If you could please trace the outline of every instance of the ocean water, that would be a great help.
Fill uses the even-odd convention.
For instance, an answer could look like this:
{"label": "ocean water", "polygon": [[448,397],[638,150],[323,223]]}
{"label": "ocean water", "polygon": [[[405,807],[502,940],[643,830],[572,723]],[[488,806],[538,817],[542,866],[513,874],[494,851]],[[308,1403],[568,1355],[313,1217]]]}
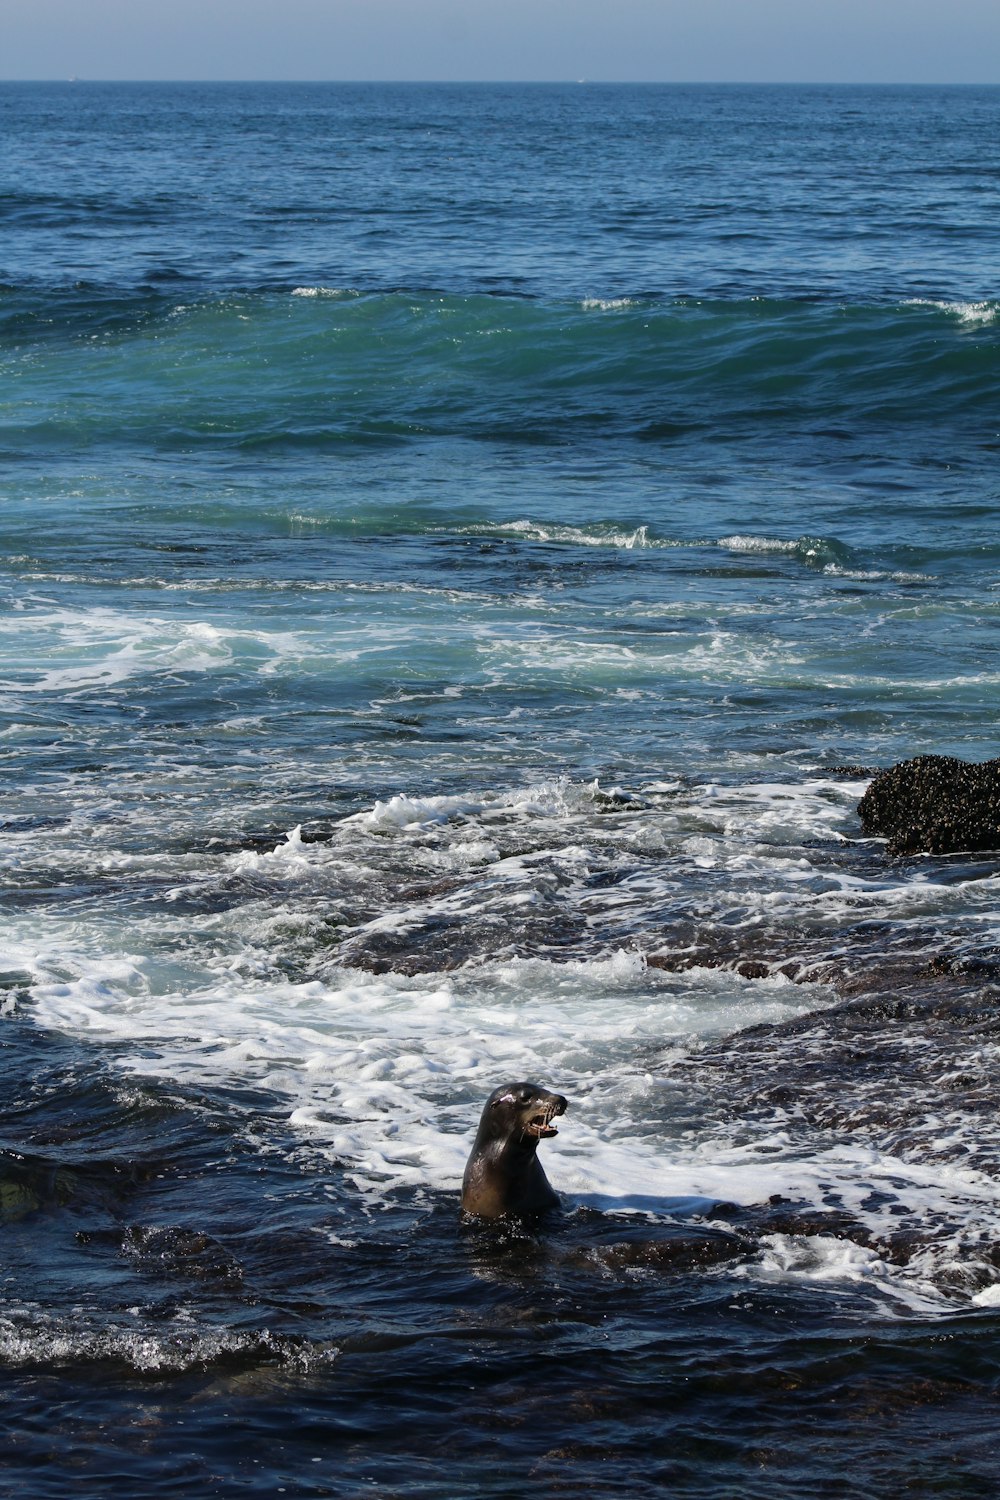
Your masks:
{"label": "ocean water", "polygon": [[[461,1500],[484,1496],[995,1496],[1000,1349],[999,872],[994,855],[890,859],[855,811],[873,769],[916,754],[996,755],[1000,609],[1000,294],[996,266],[1000,89],[96,84],[0,85],[0,736],[4,943],[0,979],[0,1369],[9,1493],[33,1497],[318,1496]],[[498,1081],[533,1078],[570,1099],[558,1138],[540,1147],[563,1210],[540,1225],[463,1222],[457,1192],[482,1103]]]}

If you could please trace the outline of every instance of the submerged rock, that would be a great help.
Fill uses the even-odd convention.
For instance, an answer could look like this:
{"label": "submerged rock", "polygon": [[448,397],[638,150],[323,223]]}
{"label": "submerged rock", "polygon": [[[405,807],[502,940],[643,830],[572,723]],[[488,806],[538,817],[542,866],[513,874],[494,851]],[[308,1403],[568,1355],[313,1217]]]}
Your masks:
{"label": "submerged rock", "polygon": [[899,855],[921,852],[943,854],[1000,848],[1000,758],[981,763],[969,763],[953,757],[926,755],[902,762],[877,774],[857,807],[864,833],[886,836],[890,854]]}

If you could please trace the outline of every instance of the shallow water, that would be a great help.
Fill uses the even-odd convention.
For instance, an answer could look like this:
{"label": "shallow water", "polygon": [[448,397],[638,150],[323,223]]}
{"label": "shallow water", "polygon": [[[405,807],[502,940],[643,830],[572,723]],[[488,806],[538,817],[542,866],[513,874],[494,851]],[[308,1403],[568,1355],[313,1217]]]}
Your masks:
{"label": "shallow water", "polygon": [[[995,755],[997,315],[991,210],[997,90],[0,86],[7,197],[0,295],[3,892],[0,1378],[10,1415],[7,1467],[21,1494],[59,1496],[77,1475],[89,1494],[507,1495],[515,1492],[990,1496],[994,1491],[998,1237],[997,864],[991,855],[891,860],[855,811],[872,768],[918,753]],[[457,1189],[482,1102],[498,1080],[535,1077],[571,1100],[558,1137],[540,1148],[564,1208],[547,1224],[498,1228],[460,1222]]]}

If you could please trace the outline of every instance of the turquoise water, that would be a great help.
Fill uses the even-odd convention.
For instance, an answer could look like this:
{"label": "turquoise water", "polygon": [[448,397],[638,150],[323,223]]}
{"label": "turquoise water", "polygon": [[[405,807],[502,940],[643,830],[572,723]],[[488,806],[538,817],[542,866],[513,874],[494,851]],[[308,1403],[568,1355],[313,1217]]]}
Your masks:
{"label": "turquoise water", "polygon": [[[0,1028],[7,1106],[0,1150],[0,1211],[7,1250],[0,1361],[19,1494],[62,1494],[72,1470],[94,1494],[511,1495],[531,1482],[547,1494],[992,1494],[990,1411],[997,1375],[996,866],[991,856],[889,860],[854,811],[872,768],[921,752],[994,756],[1000,549],[995,518],[1000,381],[995,230],[996,89],[1,85],[0,378],[4,984]],[[506,1077],[536,1077],[571,1100],[545,1162],[564,1209],[550,1224],[496,1233],[458,1220],[457,1188],[483,1099]]]}

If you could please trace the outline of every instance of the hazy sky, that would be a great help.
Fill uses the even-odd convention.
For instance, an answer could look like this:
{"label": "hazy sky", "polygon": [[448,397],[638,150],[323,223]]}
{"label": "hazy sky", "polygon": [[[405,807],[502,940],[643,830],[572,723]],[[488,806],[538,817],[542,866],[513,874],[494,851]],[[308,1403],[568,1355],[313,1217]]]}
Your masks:
{"label": "hazy sky", "polygon": [[1000,82],[1000,0],[682,0],[0,0],[0,78],[178,79],[327,79],[574,80],[936,82]]}

